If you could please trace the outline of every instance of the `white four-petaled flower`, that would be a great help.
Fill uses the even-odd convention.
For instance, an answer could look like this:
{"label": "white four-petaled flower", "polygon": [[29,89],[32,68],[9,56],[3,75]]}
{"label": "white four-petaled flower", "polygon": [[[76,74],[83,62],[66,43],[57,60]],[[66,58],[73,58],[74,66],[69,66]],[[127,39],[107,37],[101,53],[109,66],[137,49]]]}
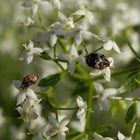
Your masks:
{"label": "white four-petaled flower", "polygon": [[113,88],[110,88],[104,89],[104,87],[99,83],[96,82],[94,83],[96,91],[100,96],[98,100],[98,101],[102,108],[100,109],[108,110],[110,108],[109,99],[108,98],[112,96],[115,96],[117,93],[117,89]]}
{"label": "white four-petaled flower", "polygon": [[38,115],[35,111],[34,108],[35,104],[31,105],[33,104],[31,104],[29,99],[26,99],[23,104],[22,106],[19,106],[16,108],[17,110],[20,114],[23,119],[26,123],[30,123],[31,120],[33,120],[37,119]]}
{"label": "white four-petaled flower", "polygon": [[69,129],[67,126],[70,120],[68,117],[65,118],[60,121],[57,121],[54,117],[50,116],[52,117],[49,117],[49,123],[44,130],[43,135],[48,139],[52,137],[53,136],[57,135],[58,136],[58,140],[65,140],[65,131],[66,133]]}
{"label": "white four-petaled flower", "polygon": [[120,53],[120,50],[117,44],[113,41],[110,40],[108,41],[103,44],[103,47],[104,49],[109,51],[109,50],[113,49],[117,52]]}
{"label": "white four-petaled flower", "polygon": [[33,59],[33,55],[40,55],[41,51],[42,53],[43,51],[44,50],[38,47],[34,47],[34,45],[32,41],[30,40],[28,45],[24,44],[24,46],[26,50],[23,54],[23,56],[19,59],[21,60],[25,60],[27,64],[31,63]]}
{"label": "white four-petaled flower", "polygon": [[103,75],[105,79],[105,80],[110,81],[111,75],[111,73],[110,68],[115,66],[113,65],[114,63],[114,62],[113,58],[109,57],[108,60],[110,63],[110,65],[101,70],[100,69],[94,70],[96,71],[93,70],[90,74],[90,75],[95,76],[102,74],[103,74]]}
{"label": "white four-petaled flower", "polygon": [[13,83],[14,85],[17,89],[19,91],[17,97],[17,105],[19,105],[23,103],[26,99],[27,98],[33,101],[34,102],[38,100],[37,96],[36,95],[33,90],[29,88],[25,89],[22,89],[21,86],[22,82],[18,80],[13,80]]}
{"label": "white four-petaled flower", "polygon": [[68,61],[68,70],[69,70],[71,74],[73,74],[75,70],[76,62],[80,62],[78,63],[83,62],[84,62],[84,57],[82,55],[78,55],[78,52],[75,46],[76,45],[72,45],[69,50],[68,54],[63,54],[59,57],[63,60]]}

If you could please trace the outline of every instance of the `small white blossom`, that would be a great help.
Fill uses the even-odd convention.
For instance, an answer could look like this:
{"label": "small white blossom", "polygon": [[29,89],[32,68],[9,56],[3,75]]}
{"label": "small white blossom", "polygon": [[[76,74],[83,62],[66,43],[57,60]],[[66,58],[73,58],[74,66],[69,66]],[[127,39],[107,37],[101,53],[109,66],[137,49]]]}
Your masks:
{"label": "small white blossom", "polygon": [[102,96],[98,99],[99,104],[101,104],[101,106],[104,110],[108,110],[110,108],[109,99],[108,98],[112,96],[115,96],[117,93],[117,89],[113,88],[110,88],[104,89],[104,87],[100,84],[96,82],[94,83],[96,91],[96,92]]}
{"label": "small white blossom", "polygon": [[117,52],[120,53],[120,50],[116,43],[113,41],[110,40],[108,41],[107,42],[103,44],[103,47],[104,49],[109,51],[109,50],[113,49]]}
{"label": "small white blossom", "polygon": [[25,8],[30,8],[32,15],[33,16],[35,16],[38,10],[39,4],[43,1],[39,0],[24,0],[24,3],[23,1],[22,6],[27,7]]}
{"label": "small white blossom", "polygon": [[118,136],[117,134],[118,140],[132,140],[132,138],[130,137],[125,137],[122,133],[118,132]]}
{"label": "small white blossom", "polygon": [[27,123],[31,122],[31,120],[33,120],[37,119],[38,115],[35,111],[34,108],[35,105],[31,105],[30,100],[28,99],[26,99],[23,104],[22,106],[19,106],[16,108],[17,110],[20,114],[24,121]]}
{"label": "small white blossom", "polygon": [[24,46],[26,50],[23,54],[23,56],[19,59],[21,60],[25,60],[27,64],[31,63],[33,59],[33,55],[41,55],[39,54],[43,52],[43,49],[36,47],[34,47],[34,45],[32,41],[30,40],[28,45],[24,44]]}
{"label": "small white blossom", "polygon": [[115,140],[109,137],[104,137],[97,133],[94,133],[93,138],[93,140]]}
{"label": "small white blossom", "polygon": [[77,116],[80,120],[81,125],[84,130],[85,124],[85,119],[87,108],[87,103],[81,98],[83,97],[77,96],[77,100],[76,98],[77,102],[77,104],[79,108],[78,113],[77,111]]}
{"label": "small white blossom", "polygon": [[72,17],[67,18],[63,13],[59,12],[59,15],[58,15],[60,19],[61,22],[66,30],[69,30],[74,28],[75,26],[74,22]]}
{"label": "small white blossom", "polygon": [[69,70],[71,74],[73,74],[75,70],[76,62],[83,62],[84,61],[84,57],[82,55],[78,55],[78,52],[75,46],[76,45],[72,45],[69,50],[69,53],[67,54],[63,54],[59,57],[63,60],[69,61],[68,62],[68,70]]}
{"label": "small white blossom", "polygon": [[80,16],[84,16],[85,18],[85,22],[86,20],[90,23],[92,23],[94,19],[94,16],[92,12],[87,8],[82,5],[82,6],[79,7],[81,8],[74,13],[72,14],[75,15]]}
{"label": "small white blossom", "polygon": [[25,89],[22,89],[21,86],[22,82],[18,80],[13,80],[13,83],[14,85],[17,89],[19,91],[17,97],[17,105],[22,104],[26,99],[27,98],[33,101],[37,101],[38,99],[36,95],[33,90],[29,88]]}
{"label": "small white blossom", "polygon": [[90,74],[90,75],[95,76],[102,74],[103,74],[103,75],[105,79],[106,80],[110,82],[111,74],[110,67],[114,67],[113,63],[114,65],[114,61],[113,58],[109,57],[111,58],[108,58],[109,63],[110,61],[110,66],[106,67],[103,69],[102,70],[98,69],[96,71],[92,71]]}
{"label": "small white blossom", "polygon": [[57,121],[55,118],[51,116],[50,118],[49,116],[49,123],[46,127],[46,129],[43,134],[45,137],[49,139],[50,138],[53,136],[57,135],[58,136],[58,140],[65,140],[65,131],[66,133],[69,129],[70,128],[66,127],[68,124],[70,120],[69,121],[69,117],[68,119],[67,117],[61,120],[62,121]]}
{"label": "small white blossom", "polygon": [[91,32],[87,31],[86,27],[81,25],[79,26],[75,29],[75,33],[73,34],[75,43],[78,47],[81,43],[82,43],[83,39],[90,39],[94,36],[93,35]]}

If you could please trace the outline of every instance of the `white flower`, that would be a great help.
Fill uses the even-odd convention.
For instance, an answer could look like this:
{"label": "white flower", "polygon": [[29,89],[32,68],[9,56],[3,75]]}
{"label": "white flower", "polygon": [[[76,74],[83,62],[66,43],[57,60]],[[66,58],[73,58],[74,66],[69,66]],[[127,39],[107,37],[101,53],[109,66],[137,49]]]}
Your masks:
{"label": "white flower", "polygon": [[120,50],[116,43],[113,41],[110,40],[108,41],[107,42],[103,44],[103,47],[104,49],[109,51],[109,50],[113,49],[117,52],[120,53]]}
{"label": "white flower", "polygon": [[14,85],[17,89],[19,91],[17,97],[17,105],[22,104],[26,99],[27,98],[33,101],[37,101],[38,99],[36,95],[33,90],[29,88],[25,89],[22,89],[21,86],[22,82],[18,80],[13,80],[13,83]]}
{"label": "white flower", "polygon": [[36,47],[34,47],[34,45],[32,41],[30,40],[28,45],[24,44],[24,46],[26,50],[23,55],[20,59],[21,60],[25,60],[27,64],[31,63],[33,59],[33,55],[40,55],[41,52],[43,52],[43,49]]}
{"label": "white flower", "polygon": [[85,17],[85,21],[89,21],[87,22],[92,23],[94,19],[93,13],[89,10],[89,9],[85,8],[83,5],[79,7],[81,8],[71,15],[84,16]]}
{"label": "white flower", "polygon": [[103,74],[103,75],[105,79],[106,80],[110,82],[111,74],[110,67],[113,67],[114,65],[113,66],[114,62],[113,58],[109,57],[111,58],[108,58],[108,60],[110,63],[110,65],[101,70],[99,69],[95,70],[97,71],[92,71],[90,74],[90,75],[95,76],[102,74]]}
{"label": "white flower", "polygon": [[66,30],[69,30],[74,28],[75,26],[74,22],[72,17],[67,18],[63,13],[59,12],[59,15],[58,15],[60,19],[61,22]]}
{"label": "white flower", "polygon": [[75,45],[72,45],[69,50],[69,53],[67,54],[63,54],[59,57],[63,60],[69,61],[68,62],[68,70],[69,70],[71,74],[73,74],[75,70],[76,62],[83,62],[84,61],[84,57],[82,55],[78,55],[77,49],[76,49]]}
{"label": "white flower", "polygon": [[78,113],[77,111],[77,116],[80,120],[81,125],[84,130],[85,124],[85,119],[87,108],[87,103],[82,99],[83,98],[78,95],[76,101],[77,99],[77,104],[79,108]]}
{"label": "white flower", "polygon": [[117,93],[117,89],[113,88],[110,88],[104,89],[102,85],[96,82],[94,83],[96,91],[96,92],[102,96],[98,99],[99,104],[101,104],[101,106],[104,110],[108,110],[110,106],[109,101],[109,99],[107,99],[111,96],[115,96]]}
{"label": "white flower", "polygon": [[54,117],[50,116],[52,117],[49,117],[49,123],[46,127],[46,129],[43,134],[45,137],[49,139],[51,137],[55,135],[58,135],[58,140],[65,140],[65,132],[69,130],[69,128],[65,126],[69,125],[68,124],[70,120],[69,121],[69,117],[68,119],[67,117],[61,120],[62,121],[57,121]]}
{"label": "white flower", "polygon": [[22,106],[19,106],[16,108],[17,110],[18,111],[25,122],[28,123],[32,120],[33,120],[37,119],[38,115],[37,114],[34,110],[34,105],[31,105],[30,100],[28,99],[26,99],[23,104]]}
{"label": "white flower", "polygon": [[83,40],[84,39],[90,39],[94,36],[93,35],[91,32],[87,31],[86,27],[81,25],[79,26],[75,29],[74,38],[74,40],[76,45],[79,46]]}
{"label": "white flower", "polygon": [[23,1],[22,6],[27,7],[25,8],[30,8],[31,12],[32,12],[32,16],[35,16],[38,10],[39,5],[41,2],[41,0],[24,0],[24,3]]}
{"label": "white flower", "polygon": [[130,137],[125,137],[122,133],[118,132],[118,136],[117,134],[118,140],[132,140],[132,138]]}
{"label": "white flower", "polygon": [[111,138],[109,137],[104,137],[98,134],[99,133],[94,133],[93,138],[93,140],[115,140]]}

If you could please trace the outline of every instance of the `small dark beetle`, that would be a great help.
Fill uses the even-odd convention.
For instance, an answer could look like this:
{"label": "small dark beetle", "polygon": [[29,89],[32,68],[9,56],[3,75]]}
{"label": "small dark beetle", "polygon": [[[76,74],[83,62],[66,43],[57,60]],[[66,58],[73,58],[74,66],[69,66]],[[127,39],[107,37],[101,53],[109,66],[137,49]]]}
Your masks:
{"label": "small dark beetle", "polygon": [[86,64],[90,67],[97,69],[102,70],[105,68],[110,66],[110,62],[109,61],[103,54],[92,53],[86,56]]}
{"label": "small dark beetle", "polygon": [[34,84],[36,84],[36,83],[38,79],[38,77],[34,74],[30,74],[26,76],[25,76],[22,81],[21,88],[24,89],[25,89]]}

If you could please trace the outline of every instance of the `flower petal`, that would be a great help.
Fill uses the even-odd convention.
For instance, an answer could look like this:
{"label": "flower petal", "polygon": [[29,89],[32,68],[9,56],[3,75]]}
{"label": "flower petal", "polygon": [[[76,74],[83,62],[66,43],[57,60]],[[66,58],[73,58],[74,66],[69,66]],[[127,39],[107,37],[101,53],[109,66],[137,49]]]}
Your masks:
{"label": "flower petal", "polygon": [[111,57],[109,57],[108,60],[110,63],[110,67],[114,67],[114,59]]}
{"label": "flower petal", "polygon": [[34,46],[33,42],[30,40],[29,41],[29,45],[28,43],[27,47],[29,50],[33,48]]}
{"label": "flower petal", "polygon": [[77,104],[79,108],[80,108],[85,106],[85,103],[83,99],[81,99],[83,98],[78,95],[76,101],[77,99]]}
{"label": "flower petal", "polygon": [[30,113],[28,114],[30,119],[33,119],[34,120],[38,118],[37,112],[36,114],[34,111],[30,111],[32,112],[28,112]]}
{"label": "flower petal", "polygon": [[75,45],[72,45],[69,50],[69,53],[71,57],[78,57],[78,53],[76,48]]}
{"label": "flower petal", "polygon": [[19,105],[25,101],[26,97],[24,93],[19,93],[17,97],[17,105]]}
{"label": "flower petal", "polygon": [[68,69],[72,76],[73,72],[74,74],[76,62],[75,61],[71,61],[70,63],[69,61],[68,68]]}
{"label": "flower petal", "polygon": [[13,80],[12,82],[17,89],[20,90],[21,90],[21,86],[22,82],[19,80]]}
{"label": "flower petal", "polygon": [[95,70],[97,71],[92,71],[90,74],[90,75],[95,76],[101,75],[102,74],[102,70]]}
{"label": "flower petal", "polygon": [[118,136],[117,134],[119,140],[125,140],[126,138],[122,133],[118,132]]}
{"label": "flower petal", "polygon": [[49,42],[51,46],[54,46],[56,44],[57,40],[57,36],[54,34],[53,33],[50,37],[50,38]]}
{"label": "flower petal", "polygon": [[94,82],[94,87],[95,85],[96,92],[102,94],[102,93],[104,90],[104,88],[100,83]]}
{"label": "flower petal", "polygon": [[113,48],[116,52],[120,53],[120,50],[117,44],[115,43],[117,42],[112,42],[113,44]]}
{"label": "flower petal", "polygon": [[62,128],[66,126],[70,121],[70,118],[68,117],[65,118],[60,121],[60,127]]}
{"label": "flower petal", "polygon": [[105,67],[107,68],[103,69],[103,75],[105,79],[106,80],[110,82],[111,74],[110,68],[109,67]]}
{"label": "flower petal", "polygon": [[33,54],[30,52],[26,52],[24,58],[27,64],[31,63],[33,59]]}
{"label": "flower petal", "polygon": [[108,51],[112,49],[113,45],[112,41],[111,40],[107,41],[107,42],[103,44],[103,48]]}
{"label": "flower petal", "polygon": [[77,46],[79,46],[81,43],[83,39],[81,33],[82,32],[80,32],[76,34],[74,38],[74,41]]}
{"label": "flower petal", "polygon": [[31,51],[32,53],[38,55],[43,52],[43,49],[36,47],[34,48],[32,48]]}
{"label": "flower petal", "polygon": [[33,90],[28,88],[26,92],[27,97],[32,100],[37,101],[38,99],[36,95]]}

